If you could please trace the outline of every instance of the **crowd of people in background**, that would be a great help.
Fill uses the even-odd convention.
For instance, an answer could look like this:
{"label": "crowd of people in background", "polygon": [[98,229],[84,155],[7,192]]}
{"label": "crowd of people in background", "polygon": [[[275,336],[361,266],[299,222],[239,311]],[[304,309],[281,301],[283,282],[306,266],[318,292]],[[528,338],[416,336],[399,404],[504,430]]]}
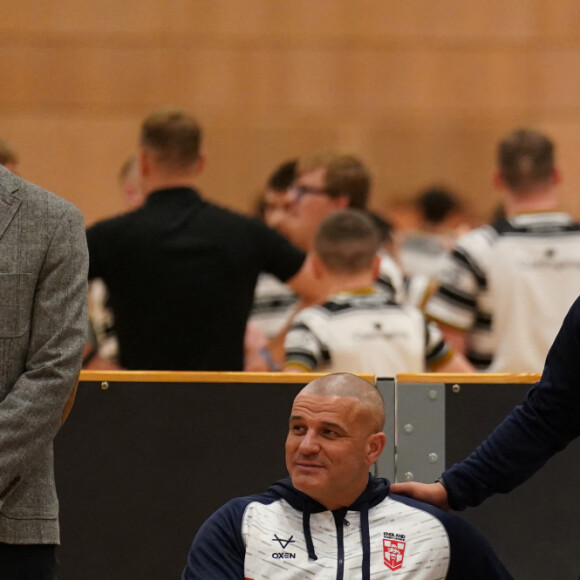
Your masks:
{"label": "crowd of people in background", "polygon": [[[373,212],[373,181],[364,160],[350,153],[327,151],[283,161],[266,180],[252,216],[238,214],[207,200],[195,186],[205,163],[201,125],[186,111],[169,108],[153,112],[142,122],[137,151],[122,165],[118,181],[128,211],[88,228],[91,334],[85,350],[85,368],[161,370],[341,371],[389,376],[404,372],[540,372],[549,347],[580,286],[580,225],[559,207],[558,187],[561,179],[551,139],[535,129],[517,129],[502,138],[497,147],[497,169],[490,182],[501,195],[501,210],[488,224],[471,228],[464,198],[444,186],[427,187],[406,206],[413,208],[413,227],[400,228],[395,211]],[[18,169],[18,157],[7,141],[0,142],[0,163],[15,173]]]}
{"label": "crowd of people in background", "polygon": [[[34,579],[42,567],[52,579],[59,536],[52,477],[52,455],[44,453],[38,470],[38,449],[53,438],[72,403],[82,347],[88,294],[90,334],[84,350],[84,368],[146,370],[331,372],[308,385],[294,400],[285,455],[291,480],[277,483],[265,494],[232,502],[210,517],[194,541],[183,578],[261,570],[269,577],[278,563],[262,557],[261,536],[264,529],[277,529],[282,501],[288,504],[293,533],[304,532],[304,546],[292,548],[303,555],[294,567],[316,574],[335,557],[316,527],[332,511],[342,549],[346,510],[360,513],[359,536],[346,542],[354,557],[337,561],[368,578],[376,568],[398,569],[405,548],[409,559],[420,558],[426,542],[433,557],[426,568],[439,567],[447,577],[511,578],[488,545],[472,528],[423,502],[460,509],[518,485],[578,434],[577,354],[580,271],[580,224],[560,209],[559,188],[561,179],[551,138],[533,129],[516,129],[499,140],[493,185],[501,195],[501,206],[489,223],[473,227],[465,217],[465,201],[445,187],[430,187],[414,198],[414,227],[404,229],[373,210],[373,182],[365,162],[351,153],[327,151],[283,161],[267,179],[254,216],[240,214],[207,200],[196,184],[205,164],[201,126],[187,111],[166,107],[149,114],[141,125],[137,149],[122,166],[118,176],[127,211],[84,229],[78,208],[17,177],[19,158],[10,144],[0,141],[0,174],[3,186],[4,254],[29,282],[21,285],[29,308],[10,304],[5,310],[5,358],[11,366],[3,413],[9,436],[2,442],[4,473],[0,481],[0,498],[8,509],[30,509],[35,527],[26,519],[0,518],[2,558],[29,566]],[[384,446],[384,407],[377,390],[354,374],[389,376],[411,372],[541,372],[547,357],[544,373],[527,397],[468,459],[446,471],[434,484],[388,484],[367,473]],[[378,518],[393,518],[394,509],[408,546],[398,547],[373,522]],[[410,534],[426,516],[432,521],[429,537]],[[10,299],[20,298],[11,274],[4,279]],[[260,521],[255,530],[244,518],[246,506]],[[46,504],[53,510],[51,519],[33,514]],[[415,499],[391,498],[389,490]],[[27,492],[7,496],[16,485]],[[16,331],[31,321],[30,333]],[[10,546],[14,542],[27,548],[25,553]],[[50,544],[39,550],[37,537]],[[219,534],[225,520],[230,534]]]}

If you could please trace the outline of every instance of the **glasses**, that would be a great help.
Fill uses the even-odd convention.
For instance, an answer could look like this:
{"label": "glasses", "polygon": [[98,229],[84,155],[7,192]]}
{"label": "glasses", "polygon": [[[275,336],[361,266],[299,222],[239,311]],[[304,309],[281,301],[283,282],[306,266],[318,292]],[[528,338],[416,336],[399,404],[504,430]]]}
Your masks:
{"label": "glasses", "polygon": [[291,194],[296,202],[300,201],[303,196],[311,194],[312,195],[331,195],[330,191],[326,189],[313,187],[297,184],[293,184],[287,190],[289,194]]}

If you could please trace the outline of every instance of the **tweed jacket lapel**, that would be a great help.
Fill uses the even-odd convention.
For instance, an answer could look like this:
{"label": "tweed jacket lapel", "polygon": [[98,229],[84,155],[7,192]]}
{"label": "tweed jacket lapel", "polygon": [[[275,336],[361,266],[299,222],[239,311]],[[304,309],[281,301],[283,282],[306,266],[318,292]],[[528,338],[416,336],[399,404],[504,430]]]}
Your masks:
{"label": "tweed jacket lapel", "polygon": [[[15,194],[18,190],[17,179],[12,179],[8,180],[0,180],[0,239],[20,206],[21,200]],[[6,170],[0,166],[0,172],[5,173],[10,173]]]}
{"label": "tweed jacket lapel", "polygon": [[[18,183],[16,179],[5,179],[0,181],[0,238],[1,238],[12,219],[16,214],[22,200],[14,194],[18,191]],[[12,174],[1,166],[0,166],[0,172],[5,173]]]}

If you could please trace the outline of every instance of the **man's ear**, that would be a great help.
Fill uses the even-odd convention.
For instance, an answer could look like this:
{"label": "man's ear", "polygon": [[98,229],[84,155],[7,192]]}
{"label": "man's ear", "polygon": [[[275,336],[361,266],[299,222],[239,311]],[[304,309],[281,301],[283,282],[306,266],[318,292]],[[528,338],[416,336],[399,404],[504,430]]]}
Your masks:
{"label": "man's ear", "polygon": [[496,190],[500,190],[505,189],[506,186],[505,181],[500,171],[495,171],[492,177],[492,183],[494,187]]}
{"label": "man's ear", "polygon": [[376,255],[373,260],[372,267],[373,280],[377,280],[379,278],[381,259],[379,255]]}
{"label": "man's ear", "polygon": [[198,158],[196,162],[194,173],[196,176],[200,174],[204,169],[206,165],[206,155],[202,152],[200,152]]}
{"label": "man's ear", "polygon": [[386,435],[382,432],[374,433],[369,436],[367,443],[367,464],[370,466],[374,464],[380,456],[386,444]]}
{"label": "man's ear", "polygon": [[341,195],[341,196],[334,198],[334,203],[338,210],[345,210],[349,208],[350,202],[350,198],[346,195]]}
{"label": "man's ear", "polygon": [[141,147],[138,152],[137,157],[138,166],[138,170],[140,177],[147,176],[150,172],[151,165],[151,161],[150,154],[145,148]]}
{"label": "man's ear", "polygon": [[319,281],[323,276],[325,271],[325,267],[320,258],[315,251],[310,251],[308,256],[312,270],[313,276]]}

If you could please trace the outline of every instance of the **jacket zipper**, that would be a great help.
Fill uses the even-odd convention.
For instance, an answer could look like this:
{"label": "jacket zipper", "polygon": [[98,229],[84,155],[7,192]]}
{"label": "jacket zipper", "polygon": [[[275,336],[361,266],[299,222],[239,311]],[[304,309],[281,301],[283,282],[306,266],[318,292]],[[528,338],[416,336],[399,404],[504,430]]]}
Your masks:
{"label": "jacket zipper", "polygon": [[337,571],[336,580],[343,580],[344,576],[344,536],[343,532],[344,520],[344,513],[342,509],[338,512],[333,512],[337,533]]}

